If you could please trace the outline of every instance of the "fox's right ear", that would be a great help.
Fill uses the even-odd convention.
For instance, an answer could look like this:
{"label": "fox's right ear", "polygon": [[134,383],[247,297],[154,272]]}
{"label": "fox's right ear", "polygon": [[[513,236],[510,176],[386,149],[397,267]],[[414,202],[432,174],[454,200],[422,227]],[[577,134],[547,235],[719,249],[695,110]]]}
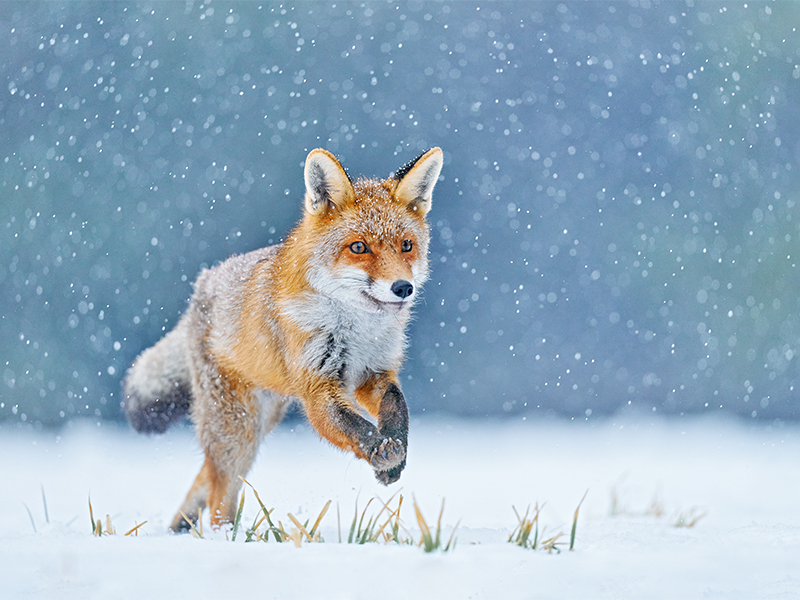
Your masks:
{"label": "fox's right ear", "polygon": [[305,200],[305,209],[311,214],[319,214],[342,206],[354,200],[355,193],[349,177],[336,158],[328,151],[318,148],[310,152],[305,162],[304,177],[306,189]]}

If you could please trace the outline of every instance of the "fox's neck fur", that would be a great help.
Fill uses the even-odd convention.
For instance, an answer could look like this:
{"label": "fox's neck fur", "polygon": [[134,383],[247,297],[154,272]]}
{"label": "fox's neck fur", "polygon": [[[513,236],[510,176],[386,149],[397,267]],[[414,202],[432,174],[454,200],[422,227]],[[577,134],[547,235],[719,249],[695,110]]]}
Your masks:
{"label": "fox's neck fur", "polygon": [[[302,242],[314,237],[314,232],[309,232],[307,223],[303,222],[293,231],[279,252],[271,269],[279,290],[286,290],[276,297],[273,317],[284,323],[283,332],[291,331],[302,346],[299,357],[304,368],[339,379],[351,392],[372,373],[399,370],[406,344],[405,331],[410,315],[410,306],[398,311],[367,310],[362,306],[339,299],[328,293],[326,287],[330,285],[326,264],[320,265],[319,248]],[[299,272],[295,265],[303,265],[307,267]]]}

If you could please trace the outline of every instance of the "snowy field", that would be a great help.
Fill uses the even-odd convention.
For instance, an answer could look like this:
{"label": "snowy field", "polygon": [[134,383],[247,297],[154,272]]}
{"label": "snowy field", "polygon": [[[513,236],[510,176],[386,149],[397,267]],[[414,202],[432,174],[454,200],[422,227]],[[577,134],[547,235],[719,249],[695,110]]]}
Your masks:
{"label": "snowy field", "polygon": [[[454,552],[429,554],[412,546],[338,544],[336,502],[346,531],[358,495],[361,507],[373,494],[387,499],[397,486],[388,490],[377,485],[366,465],[327,446],[303,425],[284,425],[267,439],[250,479],[264,501],[286,524],[286,512],[312,521],[329,498],[334,503],[322,523],[325,544],[230,543],[219,532],[204,540],[167,534],[166,527],[203,460],[189,429],[179,429],[160,437],[142,437],[123,427],[75,424],[58,434],[22,432],[8,427],[0,428],[0,482],[0,598],[300,598],[307,599],[406,598],[800,598],[800,428],[708,420],[488,423],[434,419],[412,422],[408,466],[399,484],[405,497],[402,519],[413,533],[416,528],[410,500],[413,494],[429,522],[435,520],[443,497],[446,501],[443,521],[449,528],[460,520]],[[511,505],[523,510],[530,503],[546,503],[539,520],[551,531],[569,533],[575,508],[588,488],[579,516],[575,551],[555,554],[522,549],[505,542],[516,521]],[[109,513],[118,535],[99,538],[91,536],[87,498],[90,494],[96,517]],[[243,522],[250,525],[256,513],[256,502],[248,490]],[[674,526],[682,517],[704,515],[692,528]],[[137,538],[121,534],[146,519]],[[50,520],[45,519],[42,487]]]}

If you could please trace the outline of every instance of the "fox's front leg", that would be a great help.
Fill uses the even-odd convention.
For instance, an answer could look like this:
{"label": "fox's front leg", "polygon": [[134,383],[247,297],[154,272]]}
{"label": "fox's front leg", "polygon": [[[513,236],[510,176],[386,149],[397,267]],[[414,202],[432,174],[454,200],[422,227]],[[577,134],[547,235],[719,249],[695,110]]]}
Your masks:
{"label": "fox's front leg", "polygon": [[387,485],[398,480],[406,462],[409,414],[405,400],[394,372],[374,374],[356,390],[356,400],[373,416],[378,419],[378,428],[381,435],[385,440],[372,462],[378,480]]}
{"label": "fox's front leg", "polygon": [[319,434],[341,448],[352,452],[372,465],[380,482],[387,484],[396,481],[405,463],[405,452],[407,436],[407,412],[401,393],[400,398],[404,411],[404,418],[398,419],[393,416],[387,419],[388,427],[384,428],[380,422],[380,418],[377,426],[361,416],[344,396],[337,382],[331,382],[327,385],[321,386],[313,393],[307,395],[304,401],[308,418]]}

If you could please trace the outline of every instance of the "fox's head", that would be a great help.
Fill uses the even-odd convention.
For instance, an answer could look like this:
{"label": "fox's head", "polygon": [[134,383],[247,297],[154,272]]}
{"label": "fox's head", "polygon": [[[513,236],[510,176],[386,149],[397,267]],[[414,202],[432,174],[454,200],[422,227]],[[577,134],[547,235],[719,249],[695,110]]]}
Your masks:
{"label": "fox's head", "polygon": [[303,245],[309,254],[308,281],[316,290],[334,299],[357,306],[369,312],[400,312],[410,307],[428,276],[429,227],[425,218],[431,206],[432,193],[443,164],[442,149],[433,148],[407,164],[385,180],[361,179],[353,182],[334,156],[323,149],[314,149],[307,157],[304,174],[306,190],[304,218],[297,231],[298,237],[295,242]]}

